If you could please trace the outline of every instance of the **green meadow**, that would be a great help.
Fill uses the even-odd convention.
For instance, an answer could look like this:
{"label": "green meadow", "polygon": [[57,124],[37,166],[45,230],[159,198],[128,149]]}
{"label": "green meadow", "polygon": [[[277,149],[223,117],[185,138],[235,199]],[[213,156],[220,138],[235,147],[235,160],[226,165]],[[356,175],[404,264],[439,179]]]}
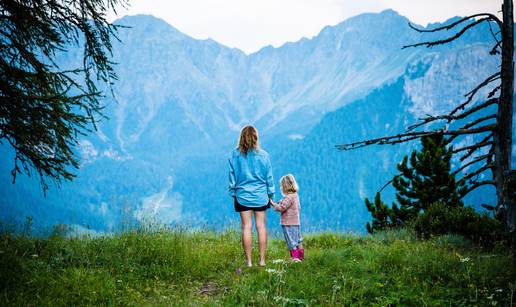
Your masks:
{"label": "green meadow", "polygon": [[420,241],[408,230],[391,231],[369,236],[329,233],[305,235],[306,260],[301,263],[290,263],[284,241],[280,238],[269,238],[267,267],[245,268],[238,231],[213,232],[169,229],[156,231],[130,231],[110,236],[67,238],[56,234],[45,239],[7,234],[0,236],[0,300],[3,306],[70,306],[79,305],[102,306],[232,306],[236,305],[281,306],[307,305],[312,306],[356,305],[375,306],[512,306],[516,300],[516,267],[514,259],[502,246],[486,251],[459,236],[449,235]]}

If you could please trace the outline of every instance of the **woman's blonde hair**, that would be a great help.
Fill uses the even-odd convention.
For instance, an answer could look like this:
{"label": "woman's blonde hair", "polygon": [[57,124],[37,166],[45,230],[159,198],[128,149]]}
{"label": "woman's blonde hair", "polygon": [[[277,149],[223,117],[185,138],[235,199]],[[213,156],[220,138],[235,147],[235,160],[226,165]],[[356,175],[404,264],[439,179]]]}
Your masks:
{"label": "woman's blonde hair", "polygon": [[293,175],[292,174],[288,174],[280,178],[280,185],[281,191],[283,195],[291,193],[295,193],[299,191],[298,185]]}
{"label": "woman's blonde hair", "polygon": [[253,149],[258,150],[259,148],[259,141],[258,132],[256,128],[250,125],[244,127],[241,131],[239,139],[238,148],[241,153],[245,155],[251,150]]}

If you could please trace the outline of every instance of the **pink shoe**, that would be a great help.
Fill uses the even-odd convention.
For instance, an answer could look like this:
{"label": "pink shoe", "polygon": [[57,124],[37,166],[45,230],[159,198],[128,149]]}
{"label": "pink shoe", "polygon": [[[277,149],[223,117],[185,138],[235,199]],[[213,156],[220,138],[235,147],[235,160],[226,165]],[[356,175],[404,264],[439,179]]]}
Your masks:
{"label": "pink shoe", "polygon": [[290,250],[290,254],[293,261],[299,261],[301,260],[300,257],[299,249],[295,249],[297,250]]}
{"label": "pink shoe", "polygon": [[299,259],[304,260],[304,249],[298,249],[298,253]]}
{"label": "pink shoe", "polygon": [[297,254],[296,251],[298,250],[289,250],[291,258],[293,259],[296,258]]}

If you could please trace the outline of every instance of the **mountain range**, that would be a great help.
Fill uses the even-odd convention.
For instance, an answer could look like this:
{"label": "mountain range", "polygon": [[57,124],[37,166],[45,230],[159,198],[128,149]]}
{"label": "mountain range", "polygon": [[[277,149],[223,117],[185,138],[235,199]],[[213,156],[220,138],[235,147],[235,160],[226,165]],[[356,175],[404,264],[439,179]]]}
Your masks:
{"label": "mountain range", "polygon": [[[334,26],[325,27],[317,36],[285,44],[279,48],[267,47],[249,55],[211,40],[193,39],[162,20],[148,15],[126,16],[115,23],[126,26],[119,31],[120,42],[115,42],[113,55],[119,79],[113,87],[114,96],[106,95],[105,102],[107,120],[102,121],[95,132],[81,139],[76,154],[82,159],[77,178],[58,187],[52,187],[45,198],[35,178],[19,177],[15,185],[11,184],[12,150],[5,146],[1,147],[0,182],[0,206],[4,223],[32,216],[35,227],[43,228],[60,223],[71,225],[75,231],[104,232],[115,231],[140,223],[166,223],[219,229],[239,222],[227,193],[227,156],[235,145],[241,127],[251,123],[259,129],[263,148],[270,153],[276,180],[285,173],[293,173],[299,181],[304,225],[308,229],[330,229],[362,232],[369,217],[363,203],[364,197],[370,197],[394,175],[396,163],[419,145],[414,143],[399,146],[373,147],[350,152],[338,152],[334,145],[403,131],[412,122],[423,115],[444,113],[462,99],[463,95],[498,68],[498,59],[488,55],[493,42],[487,25],[473,28],[456,42],[433,48],[401,48],[405,45],[442,37],[449,34],[434,33],[422,35],[408,27],[409,20],[390,9],[377,14],[362,14]],[[73,67],[81,63],[82,51],[76,47],[58,57],[63,67]],[[468,197],[467,202],[474,206],[494,200],[494,190],[487,188]],[[270,224],[277,224],[277,216],[270,212]],[[386,200],[392,200],[392,190],[386,189]],[[461,144],[472,142],[471,138],[462,138]]]}

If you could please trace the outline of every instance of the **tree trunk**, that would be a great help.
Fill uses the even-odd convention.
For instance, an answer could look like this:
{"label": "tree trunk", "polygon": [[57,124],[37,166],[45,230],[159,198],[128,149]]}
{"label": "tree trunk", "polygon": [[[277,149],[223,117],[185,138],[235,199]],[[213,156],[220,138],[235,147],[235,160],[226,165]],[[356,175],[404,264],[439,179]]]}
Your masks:
{"label": "tree trunk", "polygon": [[498,199],[497,212],[501,212],[507,225],[508,229],[511,233],[513,244],[516,242],[516,200],[511,192],[511,165],[513,98],[514,64],[513,60],[514,46],[514,34],[513,5],[512,0],[504,0],[502,8],[503,16],[503,25],[501,30],[502,38],[501,89],[497,115],[497,128],[494,136],[495,146],[495,180]]}

